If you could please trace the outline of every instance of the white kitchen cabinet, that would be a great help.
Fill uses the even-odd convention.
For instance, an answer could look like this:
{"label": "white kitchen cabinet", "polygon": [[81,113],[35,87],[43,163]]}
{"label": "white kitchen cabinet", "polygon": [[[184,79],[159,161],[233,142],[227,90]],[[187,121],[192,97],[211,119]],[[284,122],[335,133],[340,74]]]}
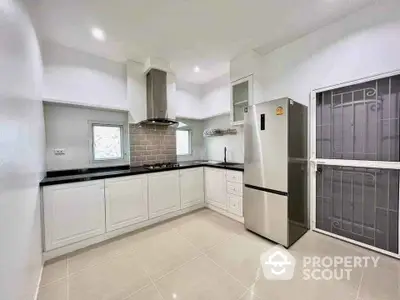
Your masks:
{"label": "white kitchen cabinet", "polygon": [[106,226],[107,232],[121,228],[148,220],[147,181],[147,175],[137,175],[133,176],[114,178],[105,180],[106,212]]}
{"label": "white kitchen cabinet", "polygon": [[244,123],[244,118],[245,108],[252,102],[253,90],[253,76],[251,75],[238,80],[231,83],[231,121],[232,125],[240,125]]}
{"label": "white kitchen cabinet", "polygon": [[228,212],[237,216],[242,217],[243,215],[243,173],[241,172],[228,170],[226,178],[227,182]]}
{"label": "white kitchen cabinet", "polygon": [[243,172],[227,170],[226,177],[228,182],[238,183],[242,183],[243,181]]}
{"label": "white kitchen cabinet", "polygon": [[242,197],[240,196],[235,195],[231,194],[228,194],[228,212],[229,212],[238,216],[242,216],[243,215],[242,206]]}
{"label": "white kitchen cabinet", "polygon": [[193,168],[187,169],[180,170],[180,188],[181,204],[181,208],[185,208],[204,203],[204,181],[203,168]]}
{"label": "white kitchen cabinet", "polygon": [[238,196],[242,196],[243,194],[242,185],[241,183],[227,182],[227,193],[230,194],[236,195]]}
{"label": "white kitchen cabinet", "polygon": [[205,168],[205,180],[206,202],[219,208],[227,209],[227,203],[226,182],[226,171],[222,169],[212,168]]}
{"label": "white kitchen cabinet", "polygon": [[149,206],[149,217],[153,218],[169,213],[174,212],[180,209],[181,203],[180,196],[180,192],[179,171],[167,171],[163,172],[153,173],[148,175],[148,184]]}
{"label": "white kitchen cabinet", "polygon": [[105,216],[104,189],[104,180],[93,181],[47,186],[43,188],[44,222],[45,228],[45,250],[47,251],[64,246],[105,233]]}

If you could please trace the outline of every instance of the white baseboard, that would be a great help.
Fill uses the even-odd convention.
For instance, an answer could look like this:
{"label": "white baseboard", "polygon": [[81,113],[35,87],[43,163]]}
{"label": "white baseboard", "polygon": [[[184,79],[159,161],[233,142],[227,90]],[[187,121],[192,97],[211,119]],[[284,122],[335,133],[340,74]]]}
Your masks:
{"label": "white baseboard", "polygon": [[36,290],[34,297],[34,300],[38,300],[39,293],[40,287],[41,282],[42,278],[43,271],[44,265],[42,264],[38,280]]}
{"label": "white baseboard", "polygon": [[182,209],[178,211],[166,214],[162,216],[158,217],[136,224],[119,229],[104,233],[98,236],[74,243],[70,245],[45,252],[43,253],[43,257],[44,261],[46,261],[75,251],[116,237],[151,225],[188,213],[205,207],[204,203],[202,203],[197,205],[187,208]]}
{"label": "white baseboard", "polygon": [[225,210],[212,205],[213,204],[207,203],[206,202],[206,207],[223,215],[230,218],[235,220],[241,223],[244,223],[244,218],[240,216],[233,214]]}

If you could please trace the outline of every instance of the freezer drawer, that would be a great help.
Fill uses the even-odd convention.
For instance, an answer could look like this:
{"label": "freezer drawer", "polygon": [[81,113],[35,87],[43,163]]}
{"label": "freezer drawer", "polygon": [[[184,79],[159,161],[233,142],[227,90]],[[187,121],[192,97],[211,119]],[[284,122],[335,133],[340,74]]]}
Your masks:
{"label": "freezer drawer", "polygon": [[275,242],[287,247],[289,246],[288,231],[288,197],[251,188],[245,186],[244,189],[243,204],[243,208],[245,227],[250,230]]}

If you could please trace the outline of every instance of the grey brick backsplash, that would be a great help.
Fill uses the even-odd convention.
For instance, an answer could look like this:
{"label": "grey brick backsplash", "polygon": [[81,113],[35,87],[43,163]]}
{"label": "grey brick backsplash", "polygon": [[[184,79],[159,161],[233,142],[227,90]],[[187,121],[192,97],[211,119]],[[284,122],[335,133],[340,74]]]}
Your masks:
{"label": "grey brick backsplash", "polygon": [[165,162],[173,162],[177,161],[176,150],[176,129],[172,127],[168,127],[153,125],[144,125],[130,124],[129,128],[130,144],[131,166],[140,166],[144,164],[151,164]]}

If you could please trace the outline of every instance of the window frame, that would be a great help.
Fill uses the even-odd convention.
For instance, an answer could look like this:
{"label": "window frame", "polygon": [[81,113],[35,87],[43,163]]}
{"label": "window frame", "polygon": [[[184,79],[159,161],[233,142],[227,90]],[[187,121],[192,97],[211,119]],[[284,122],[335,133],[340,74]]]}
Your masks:
{"label": "window frame", "polygon": [[[176,132],[180,131],[184,131],[188,132],[188,153],[186,154],[180,154],[176,153],[177,156],[181,157],[188,156],[192,156],[192,135],[193,133],[191,129],[189,128],[178,128],[177,127]],[[176,138],[176,144],[177,142],[177,136]],[[178,147],[175,148],[178,150]]]}
{"label": "window frame", "polygon": [[[125,159],[126,155],[125,150],[125,126],[123,122],[108,122],[94,121],[90,121],[89,124],[90,146],[89,144],[90,150],[90,162],[93,164],[100,164],[109,162],[114,164],[117,163],[125,163]],[[121,139],[120,143],[121,151],[121,157],[115,158],[96,159],[95,156],[94,132],[94,127],[96,126],[101,127],[116,127],[120,128],[120,133]]]}

